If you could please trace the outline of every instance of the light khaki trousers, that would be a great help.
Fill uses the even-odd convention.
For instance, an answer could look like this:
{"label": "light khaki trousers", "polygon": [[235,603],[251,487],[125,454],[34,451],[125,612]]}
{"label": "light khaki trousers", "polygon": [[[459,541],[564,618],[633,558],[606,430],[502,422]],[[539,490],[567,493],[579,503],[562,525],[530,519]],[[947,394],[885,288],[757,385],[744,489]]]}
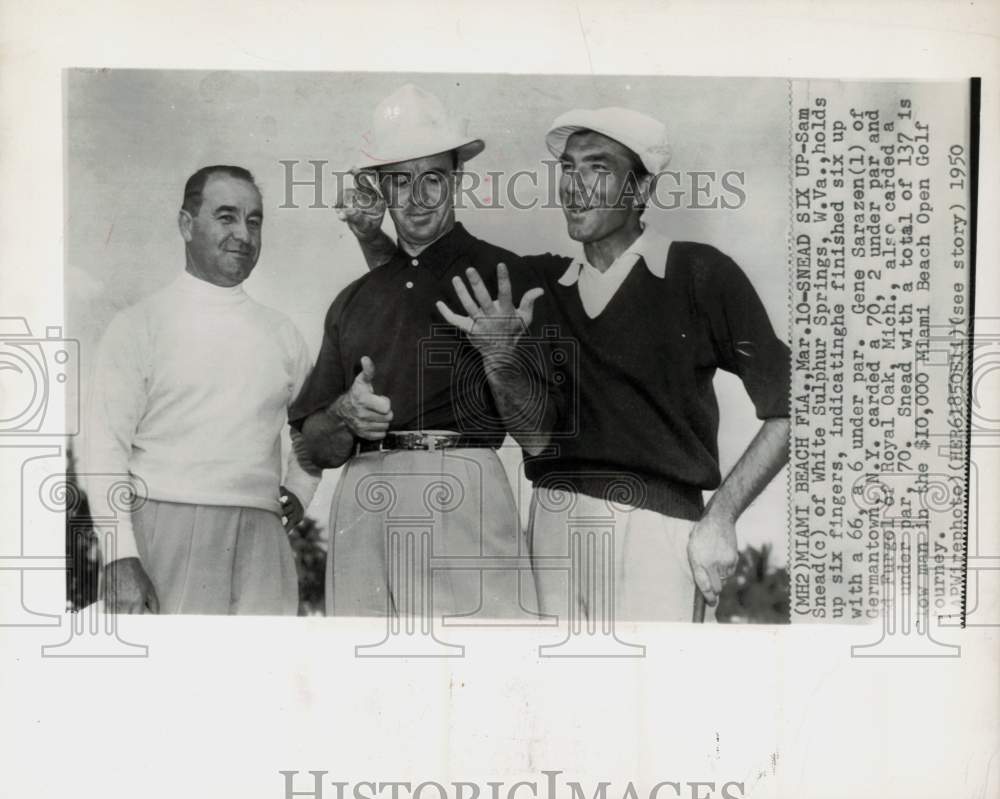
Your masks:
{"label": "light khaki trousers", "polygon": [[202,614],[295,615],[298,609],[298,585],[294,556],[286,533],[277,515],[261,509],[176,503],[148,499],[131,514],[140,557],[157,593],[161,613]]}
{"label": "light khaki trousers", "polygon": [[[542,612],[564,619],[594,621],[606,625],[614,620],[692,622],[695,586],[687,555],[687,544],[694,522],[563,490],[537,487],[533,493],[529,529],[532,559]],[[715,608],[707,608],[705,622],[715,622]]]}

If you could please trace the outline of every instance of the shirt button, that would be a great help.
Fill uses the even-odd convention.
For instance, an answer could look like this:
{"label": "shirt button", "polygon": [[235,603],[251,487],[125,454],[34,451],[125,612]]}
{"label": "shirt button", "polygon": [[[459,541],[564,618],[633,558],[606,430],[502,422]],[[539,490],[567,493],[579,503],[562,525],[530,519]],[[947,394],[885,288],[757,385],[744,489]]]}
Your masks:
{"label": "shirt button", "polygon": [[412,281],[407,281],[404,286],[408,289],[412,289],[414,285]]}
{"label": "shirt button", "polygon": [[416,257],[411,260],[411,264],[416,267],[417,266],[419,266],[419,261]]}

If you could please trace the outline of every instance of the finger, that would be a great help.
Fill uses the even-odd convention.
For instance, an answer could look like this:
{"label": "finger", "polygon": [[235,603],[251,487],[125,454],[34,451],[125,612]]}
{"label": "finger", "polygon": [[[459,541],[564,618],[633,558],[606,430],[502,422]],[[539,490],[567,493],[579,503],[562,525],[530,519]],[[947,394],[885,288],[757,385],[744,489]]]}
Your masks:
{"label": "finger", "polygon": [[362,370],[359,374],[359,378],[371,386],[375,375],[375,365],[369,356],[362,356],[361,361]]}
{"label": "finger", "polygon": [[391,402],[390,398],[382,395],[372,394],[361,396],[359,403],[363,409],[372,412],[381,416],[386,416],[391,414]]}
{"label": "finger", "polygon": [[375,424],[387,425],[392,421],[393,415],[391,412],[385,413],[368,409],[362,409],[353,417],[353,423],[355,427],[362,428],[368,425]]}
{"label": "finger", "polygon": [[387,430],[383,430],[373,429],[375,430],[362,429],[357,432],[358,437],[366,440],[377,441],[385,438]]}
{"label": "finger", "polygon": [[436,307],[441,315],[448,323],[465,332],[471,331],[473,324],[470,317],[454,313],[446,304],[441,301],[436,301]]}
{"label": "finger", "polygon": [[460,302],[463,308],[470,317],[476,316],[481,310],[466,288],[464,282],[457,276],[452,279],[453,286]]}
{"label": "finger", "polygon": [[355,182],[362,191],[372,194],[378,197],[380,195],[371,174],[367,172],[360,172],[355,175]]}
{"label": "finger", "polygon": [[340,210],[348,208],[352,205],[353,201],[354,189],[350,188],[346,188],[338,196],[335,201],[334,206],[335,210]]}
{"label": "finger", "polygon": [[708,604],[714,604],[715,592],[712,586],[711,580],[707,571],[704,567],[698,566],[693,569],[693,578],[698,588],[705,598]]}
{"label": "finger", "polygon": [[535,288],[526,292],[522,298],[518,310],[521,316],[529,323],[533,315],[533,304],[544,294],[544,290],[540,288]]}
{"label": "finger", "polygon": [[469,281],[476,299],[482,309],[487,310],[493,306],[493,300],[484,282],[476,269],[470,267],[466,271],[466,275]]}
{"label": "finger", "polygon": [[722,585],[722,581],[717,569],[706,569],[711,584],[712,590],[716,595],[721,592]]}
{"label": "finger", "polygon": [[503,262],[497,264],[497,282],[498,290],[497,301],[500,307],[508,310],[513,309],[512,291],[508,268]]}

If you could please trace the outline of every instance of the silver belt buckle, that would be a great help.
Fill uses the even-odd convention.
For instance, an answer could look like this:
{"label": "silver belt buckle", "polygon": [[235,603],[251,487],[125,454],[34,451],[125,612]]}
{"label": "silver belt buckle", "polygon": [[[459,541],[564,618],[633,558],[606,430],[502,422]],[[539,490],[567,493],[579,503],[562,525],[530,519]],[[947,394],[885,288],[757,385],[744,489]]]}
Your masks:
{"label": "silver belt buckle", "polygon": [[448,447],[451,442],[458,440],[459,434],[450,432],[423,432],[421,436],[423,447],[430,452],[434,452]]}

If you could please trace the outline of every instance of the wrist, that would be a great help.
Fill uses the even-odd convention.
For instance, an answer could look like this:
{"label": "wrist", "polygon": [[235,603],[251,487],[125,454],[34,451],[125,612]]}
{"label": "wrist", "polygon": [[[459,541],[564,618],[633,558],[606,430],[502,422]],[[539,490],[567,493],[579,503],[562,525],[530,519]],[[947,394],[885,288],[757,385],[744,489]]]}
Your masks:
{"label": "wrist", "polygon": [[709,519],[729,526],[733,526],[737,520],[739,515],[738,509],[724,497],[720,497],[717,495],[712,498],[707,507],[703,518]]}

